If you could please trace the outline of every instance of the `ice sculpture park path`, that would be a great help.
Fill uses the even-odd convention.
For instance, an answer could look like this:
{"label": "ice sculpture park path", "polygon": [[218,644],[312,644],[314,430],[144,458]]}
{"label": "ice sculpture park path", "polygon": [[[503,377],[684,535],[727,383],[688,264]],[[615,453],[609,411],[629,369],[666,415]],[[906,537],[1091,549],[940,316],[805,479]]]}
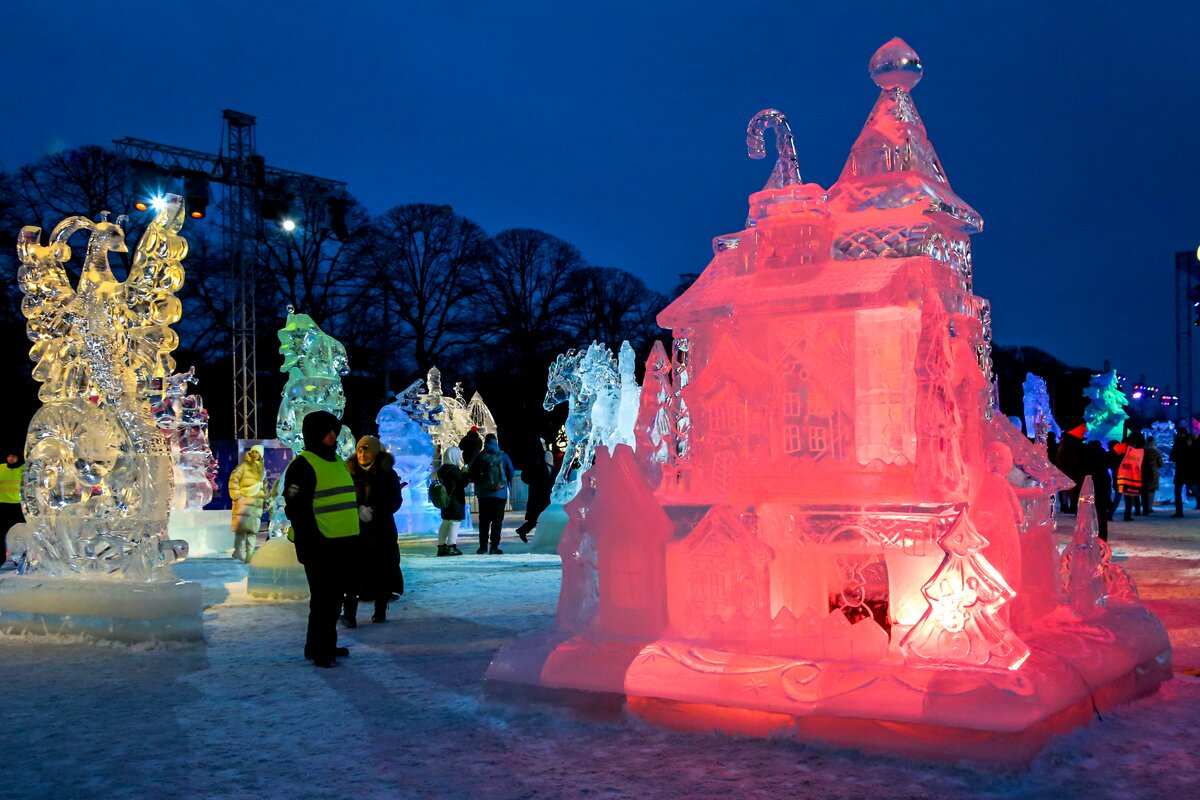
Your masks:
{"label": "ice sculpture park path", "polygon": [[512,534],[519,517],[507,520],[503,557],[432,558],[433,540],[404,541],[404,567],[410,590],[383,625],[366,624],[342,634],[354,653],[331,670],[316,670],[300,657],[306,603],[259,603],[245,597],[246,566],[227,559],[191,559],[175,569],[205,586],[204,643],[155,649],[0,636],[0,748],[6,759],[0,778],[0,798],[356,798],[689,798],[722,796],[817,799],[862,797],[951,798],[1191,798],[1200,777],[1200,678],[1182,673],[1200,668],[1200,511],[1182,521],[1163,514],[1111,527],[1114,550],[1138,583],[1144,603],[1169,627],[1177,673],[1157,694],[1104,714],[1104,719],[1052,741],[1025,773],[1005,775],[776,741],[672,733],[616,714],[602,706],[579,712],[557,706],[520,704],[484,693],[483,676],[496,649],[515,637],[551,627],[560,583],[557,557],[532,555]]}

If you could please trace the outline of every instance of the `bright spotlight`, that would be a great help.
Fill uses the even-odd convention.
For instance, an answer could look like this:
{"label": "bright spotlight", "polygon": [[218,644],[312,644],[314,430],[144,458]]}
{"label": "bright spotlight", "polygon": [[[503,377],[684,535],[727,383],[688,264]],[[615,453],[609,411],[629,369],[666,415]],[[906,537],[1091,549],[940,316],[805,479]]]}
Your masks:
{"label": "bright spotlight", "polygon": [[290,219],[286,219],[282,221],[281,226],[284,231],[289,233],[295,231],[297,227],[296,221]]}
{"label": "bright spotlight", "polygon": [[150,205],[156,212],[160,212],[166,208],[166,202],[163,196],[159,195],[151,199]]}

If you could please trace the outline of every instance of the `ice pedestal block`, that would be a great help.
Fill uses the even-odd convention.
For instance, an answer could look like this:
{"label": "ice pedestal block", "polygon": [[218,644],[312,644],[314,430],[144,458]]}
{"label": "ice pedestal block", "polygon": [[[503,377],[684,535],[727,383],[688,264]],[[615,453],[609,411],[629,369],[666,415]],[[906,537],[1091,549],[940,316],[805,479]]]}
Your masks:
{"label": "ice pedestal block", "polygon": [[969,236],[982,231],[982,219],[950,186],[910,94],[923,70],[917,54],[897,38],[878,50],[869,67],[881,93],[837,181],[830,189],[802,182],[785,118],[774,109],[759,113],[750,124],[751,153],[763,153],[763,131],[773,127],[780,157],[765,189],[750,196],[747,228],[714,239],[714,258],[695,282],[656,318],[674,334],[671,352],[657,345],[650,355],[634,433],[638,447],[601,447],[565,509],[568,518],[558,546],[564,568],[554,630],[513,642],[495,655],[488,678],[561,695],[570,691],[624,696],[627,709],[664,725],[755,735],[786,735],[939,759],[1015,764],[1027,762],[1053,734],[1089,722],[1092,710],[1145,695],[1170,676],[1170,647],[1162,624],[1139,604],[1134,585],[1098,538],[1090,484],[1084,483],[1073,541],[1061,557],[1054,546],[1054,494],[1073,485],[1009,420],[993,412],[990,305],[975,293]]}
{"label": "ice pedestal block", "polygon": [[199,510],[177,509],[171,512],[168,533],[173,539],[181,539],[189,544],[189,558],[204,557],[228,557],[233,550],[234,536],[231,527],[231,511],[227,509],[223,510]]}
{"label": "ice pedestal block", "polygon": [[271,538],[258,549],[249,563],[247,590],[248,596],[260,599],[283,600],[305,599],[310,595],[304,567],[297,561],[294,543],[283,537]]}
{"label": "ice pedestal block", "polygon": [[552,503],[539,515],[529,552],[544,554],[557,554],[562,533],[568,521],[568,517],[562,505],[557,503]]}
{"label": "ice pedestal block", "polygon": [[192,582],[161,580],[134,583],[130,581],[13,575],[0,580],[0,631],[5,633],[65,636],[75,635],[93,639],[132,643],[155,641],[194,641],[203,639],[201,585]]}

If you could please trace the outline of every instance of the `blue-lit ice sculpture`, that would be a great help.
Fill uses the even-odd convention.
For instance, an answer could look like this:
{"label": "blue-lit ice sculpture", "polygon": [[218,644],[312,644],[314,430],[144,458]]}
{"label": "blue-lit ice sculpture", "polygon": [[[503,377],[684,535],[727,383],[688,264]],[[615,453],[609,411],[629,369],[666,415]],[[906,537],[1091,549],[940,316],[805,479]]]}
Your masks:
{"label": "blue-lit ice sculpture", "polygon": [[435,532],[440,524],[440,512],[429,502],[428,485],[435,455],[434,441],[419,420],[431,420],[433,412],[422,398],[420,391],[422,381],[418,380],[398,395],[395,401],[380,410],[376,418],[381,442],[395,460],[394,470],[407,485],[402,490],[403,504],[395,516],[398,532],[414,534]]}
{"label": "blue-lit ice sculpture", "polygon": [[636,447],[634,430],[640,401],[640,389],[634,378],[634,353],[627,341],[622,343],[619,360],[602,344],[594,342],[582,351],[570,350],[556,358],[549,371],[544,407],[547,412],[562,402],[568,402],[568,416],[565,426],[567,441],[561,469],[552,488],[551,498],[554,503],[565,504],[575,497],[581,486],[582,476],[594,461],[595,449],[600,446],[615,448],[618,443]]}
{"label": "blue-lit ice sculpture", "polygon": [[1023,386],[1025,433],[1040,444],[1046,444],[1049,432],[1054,432],[1056,437],[1061,437],[1062,432],[1052,413],[1046,380],[1032,373],[1027,373]]}

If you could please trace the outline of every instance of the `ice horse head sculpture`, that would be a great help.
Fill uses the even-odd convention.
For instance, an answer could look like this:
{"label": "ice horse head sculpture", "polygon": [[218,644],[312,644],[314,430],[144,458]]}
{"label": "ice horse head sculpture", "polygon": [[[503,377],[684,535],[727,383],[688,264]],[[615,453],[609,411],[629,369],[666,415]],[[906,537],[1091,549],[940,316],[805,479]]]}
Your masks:
{"label": "ice horse head sculpture", "polygon": [[550,367],[543,407],[548,411],[563,402],[568,402],[568,415],[565,427],[567,442],[561,469],[551,490],[551,499],[557,503],[567,503],[578,493],[583,475],[593,462],[596,448],[602,446],[612,448],[618,444],[635,445],[634,429],[640,394],[634,375],[633,352],[628,342],[623,342],[618,360],[603,344],[593,342],[588,348],[559,355]]}
{"label": "ice horse head sculpture", "polygon": [[912,48],[894,38],[872,57],[869,72],[881,91],[838,180],[829,190],[801,180],[785,118],[772,109],[755,116],[748,131],[751,156],[765,151],[759,134],[774,129],[780,157],[765,188],[750,196],[747,228],[713,239],[713,259],[695,282],[656,318],[674,337],[673,352],[651,351],[636,431],[639,449],[600,450],[573,501],[559,547],[564,572],[554,632],[520,639],[496,654],[488,679],[623,695],[632,712],[677,727],[802,737],[954,760],[1026,762],[1052,734],[1091,719],[1093,697],[1116,703],[1152,691],[1170,674],[1170,649],[1163,625],[1141,606],[1084,517],[1065,568],[1056,550],[1053,494],[1072,484],[1008,419],[993,413],[990,310],[974,291],[969,237],[982,229],[982,218],[952,190],[911,96],[923,68]]}
{"label": "ice horse head sculpture", "polygon": [[[25,296],[22,305],[33,346],[30,353],[43,405],[31,421],[25,447],[26,468],[21,492],[28,524],[10,540],[10,549],[22,556],[22,569],[62,576],[110,575],[139,580],[153,579],[164,566],[186,556],[187,544],[165,539],[172,498],[172,459],[148,402],[151,383],[172,374],[178,337],[171,327],[182,315],[176,292],[185,280],[181,262],[187,252],[187,241],[178,235],[185,219],[183,198],[168,194],[141,236],[125,281],[117,280],[108,261],[110,253],[127,253],[123,216],[111,222],[106,211],[97,222],[77,215],[59,222],[43,246],[39,227],[23,227],[18,240],[19,284]],[[73,289],[65,267],[72,257],[71,237],[87,232],[78,285]]]}

